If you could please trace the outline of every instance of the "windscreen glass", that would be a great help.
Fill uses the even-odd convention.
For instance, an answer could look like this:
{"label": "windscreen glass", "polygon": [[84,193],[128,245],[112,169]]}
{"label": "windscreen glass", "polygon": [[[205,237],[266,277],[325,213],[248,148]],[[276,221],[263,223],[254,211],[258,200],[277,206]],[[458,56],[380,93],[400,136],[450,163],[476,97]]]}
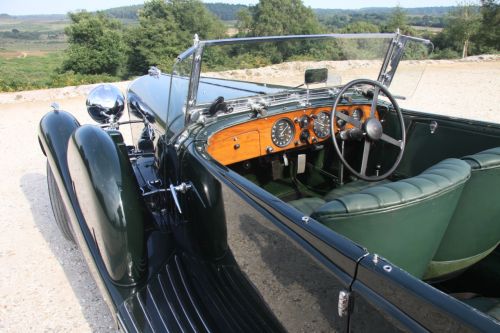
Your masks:
{"label": "windscreen glass", "polygon": [[[197,97],[197,104],[209,103],[219,96],[230,99],[287,92],[292,91],[337,86],[358,78],[377,79],[383,60],[392,36],[384,38],[332,38],[308,40],[302,39],[290,41],[272,42],[261,41],[252,43],[208,46],[204,52],[200,82]],[[328,73],[326,82],[305,85],[305,74],[308,69],[327,69]]]}

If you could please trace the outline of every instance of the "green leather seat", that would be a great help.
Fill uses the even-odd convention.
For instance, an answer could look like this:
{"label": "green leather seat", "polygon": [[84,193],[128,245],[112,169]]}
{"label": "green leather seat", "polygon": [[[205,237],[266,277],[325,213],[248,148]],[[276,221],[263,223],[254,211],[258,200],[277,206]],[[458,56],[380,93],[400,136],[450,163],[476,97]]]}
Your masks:
{"label": "green leather seat", "polygon": [[500,146],[469,156],[462,158],[472,167],[471,178],[465,186],[455,212],[438,249],[425,274],[426,279],[442,278],[468,267],[482,259],[494,250],[500,241]]}
{"label": "green leather seat", "polygon": [[376,185],[390,183],[390,180],[384,180],[377,182],[369,182],[361,180],[356,180],[334,189],[325,195],[323,199],[316,197],[304,198],[296,200],[290,201],[288,203],[296,208],[300,211],[309,216],[316,208],[318,208],[327,202],[343,196],[349,194],[360,192],[360,191],[365,189]]}
{"label": "green leather seat", "polygon": [[[323,224],[367,248],[369,251],[378,253],[415,276],[422,277],[430,261],[433,257],[445,232],[461,193],[464,185],[469,178],[471,169],[468,163],[458,159],[446,159],[415,177],[390,183],[378,184],[364,189],[359,192],[342,196],[315,207],[310,216]],[[302,199],[305,206],[316,206],[321,202],[316,198],[308,198],[308,200]]]}

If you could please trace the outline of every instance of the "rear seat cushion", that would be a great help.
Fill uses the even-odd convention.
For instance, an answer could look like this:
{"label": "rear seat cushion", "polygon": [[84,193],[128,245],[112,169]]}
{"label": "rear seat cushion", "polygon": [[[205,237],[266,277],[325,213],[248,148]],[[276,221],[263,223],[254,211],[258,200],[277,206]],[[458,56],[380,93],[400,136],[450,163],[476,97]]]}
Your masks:
{"label": "rear seat cushion", "polygon": [[490,149],[486,150],[473,155],[466,156],[461,158],[470,164],[473,170],[480,169],[485,169],[493,167],[500,167],[500,147]]}
{"label": "rear seat cushion", "polygon": [[498,298],[476,297],[462,301],[469,305],[496,319],[496,320],[500,321],[500,299]]}

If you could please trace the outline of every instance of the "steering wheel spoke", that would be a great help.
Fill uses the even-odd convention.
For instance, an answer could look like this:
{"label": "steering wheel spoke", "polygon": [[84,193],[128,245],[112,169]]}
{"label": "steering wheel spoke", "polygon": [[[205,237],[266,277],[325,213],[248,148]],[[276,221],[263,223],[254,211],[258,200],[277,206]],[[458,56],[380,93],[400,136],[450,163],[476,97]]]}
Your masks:
{"label": "steering wheel spoke", "polygon": [[359,129],[361,129],[362,124],[361,123],[360,121],[354,118],[353,117],[336,110],[335,112],[335,116],[351,124],[355,127]]}
{"label": "steering wheel spoke", "polygon": [[364,145],[360,173],[365,176],[366,176],[366,171],[368,163],[369,155],[371,146],[371,142],[365,138]]}
{"label": "steering wheel spoke", "polygon": [[381,140],[382,140],[393,145],[398,147],[401,149],[403,148],[403,144],[402,141],[398,140],[395,139],[388,135],[384,133],[385,134],[382,134]]}
{"label": "steering wheel spoke", "polygon": [[378,99],[380,88],[376,86],[374,88],[372,101],[371,106],[370,114],[370,118],[374,117],[378,102]]}

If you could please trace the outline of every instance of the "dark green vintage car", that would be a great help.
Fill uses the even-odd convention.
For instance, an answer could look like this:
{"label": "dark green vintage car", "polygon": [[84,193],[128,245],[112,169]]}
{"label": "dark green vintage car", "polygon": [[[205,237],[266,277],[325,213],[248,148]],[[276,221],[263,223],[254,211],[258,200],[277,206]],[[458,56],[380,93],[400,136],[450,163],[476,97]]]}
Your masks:
{"label": "dark green vintage car", "polygon": [[[411,93],[419,77],[417,61],[406,76],[397,71],[403,58],[424,59],[433,47],[428,41],[395,33],[266,37],[199,41],[179,56],[169,76],[154,68],[130,84],[126,98],[112,85],[100,85],[89,94],[86,108],[99,125],[82,125],[69,113],[56,109],[42,118],[38,135],[47,163],[49,193],[56,221],[64,235],[78,244],[121,330],[133,332],[265,332],[399,331],[500,332],[500,125],[412,111],[397,105],[403,98],[396,83]],[[282,65],[249,70],[248,60],[261,57]],[[283,69],[299,67],[299,79]],[[379,64],[377,71],[363,70],[369,64]],[[124,139],[130,132],[134,145],[127,145]],[[128,120],[119,121],[127,105]],[[356,67],[348,73],[342,65]],[[350,62],[327,61],[348,58]]]}

